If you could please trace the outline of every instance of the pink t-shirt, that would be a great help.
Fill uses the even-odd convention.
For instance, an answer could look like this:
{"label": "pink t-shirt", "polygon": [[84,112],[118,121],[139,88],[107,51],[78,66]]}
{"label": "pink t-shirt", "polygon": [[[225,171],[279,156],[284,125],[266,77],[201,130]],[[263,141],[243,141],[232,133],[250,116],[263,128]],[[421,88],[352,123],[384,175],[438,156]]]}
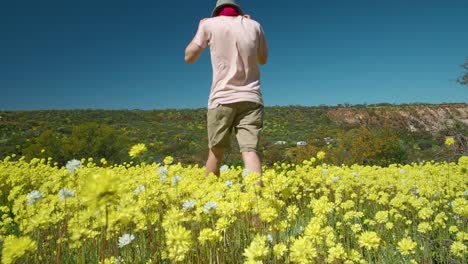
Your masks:
{"label": "pink t-shirt", "polygon": [[194,43],[203,48],[210,46],[211,59],[213,72],[213,79],[208,104],[208,108],[214,108],[221,104],[225,104],[248,101],[263,104],[262,95],[260,89],[260,74],[257,56],[258,52],[267,53],[266,42],[262,28],[259,23],[251,19],[240,16],[235,17],[223,16],[217,17],[209,18],[202,22],[194,38]]}

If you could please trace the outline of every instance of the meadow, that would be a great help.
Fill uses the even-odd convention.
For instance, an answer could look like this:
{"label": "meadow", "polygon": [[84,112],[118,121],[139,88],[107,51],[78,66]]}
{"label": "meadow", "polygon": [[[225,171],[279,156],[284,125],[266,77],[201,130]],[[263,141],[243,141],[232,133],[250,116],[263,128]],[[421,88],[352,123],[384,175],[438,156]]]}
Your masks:
{"label": "meadow", "polygon": [[288,263],[467,263],[468,249],[468,156],[463,156],[455,162],[430,162],[386,166],[338,166],[325,164],[323,151],[299,164],[276,163],[272,166],[263,168],[262,186],[258,185],[260,175],[243,170],[240,166],[222,166],[220,178],[213,175],[205,176],[205,169],[196,165],[183,165],[169,156],[161,163],[136,162],[145,146],[133,147],[129,154],[136,161],[117,165],[107,165],[106,160],[95,161],[91,159],[71,160],[62,168],[51,159],[33,159],[27,162],[24,157],[9,156],[0,162],[0,243],[2,263]]}

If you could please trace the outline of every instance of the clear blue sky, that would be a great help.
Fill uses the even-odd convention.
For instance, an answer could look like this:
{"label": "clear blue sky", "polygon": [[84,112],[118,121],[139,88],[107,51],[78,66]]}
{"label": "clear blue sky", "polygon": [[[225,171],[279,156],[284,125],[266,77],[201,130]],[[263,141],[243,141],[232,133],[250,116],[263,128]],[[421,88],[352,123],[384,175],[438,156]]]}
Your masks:
{"label": "clear blue sky", "polygon": [[[184,49],[195,33],[200,19],[210,15],[216,0],[195,1],[149,0],[132,1],[110,0],[51,1],[20,0],[1,2],[0,10],[0,110],[61,109],[95,108],[104,109],[146,109],[206,107],[211,81],[211,66],[208,48],[196,65],[186,65],[184,61]],[[289,1],[237,0],[244,10],[264,26],[270,50],[269,63],[262,67],[262,89],[266,105],[334,105],[342,103],[417,103],[468,102],[468,87],[463,87],[454,82],[462,73],[461,65],[468,56],[468,0],[393,0],[379,1],[371,0]]]}

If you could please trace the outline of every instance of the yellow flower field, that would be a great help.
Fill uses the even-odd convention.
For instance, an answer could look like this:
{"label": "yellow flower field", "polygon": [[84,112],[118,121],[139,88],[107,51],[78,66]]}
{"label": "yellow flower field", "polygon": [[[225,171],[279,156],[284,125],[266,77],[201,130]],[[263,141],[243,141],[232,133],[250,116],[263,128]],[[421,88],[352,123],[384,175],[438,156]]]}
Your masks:
{"label": "yellow flower field", "polygon": [[[468,263],[468,157],[461,157],[457,163],[427,163],[384,167],[355,165],[350,167],[322,164],[320,159],[312,158],[300,164],[277,164],[272,167],[264,167],[263,186],[258,186],[259,175],[245,171],[240,167],[221,167],[221,177],[205,176],[204,168],[196,166],[183,166],[167,156],[163,164],[125,164],[111,167],[102,159],[99,166],[92,160],[70,161],[66,167],[59,167],[50,160],[37,159],[27,162],[22,158],[12,156],[0,161],[0,243],[2,263],[132,263]],[[134,149],[135,156],[144,149]]]}

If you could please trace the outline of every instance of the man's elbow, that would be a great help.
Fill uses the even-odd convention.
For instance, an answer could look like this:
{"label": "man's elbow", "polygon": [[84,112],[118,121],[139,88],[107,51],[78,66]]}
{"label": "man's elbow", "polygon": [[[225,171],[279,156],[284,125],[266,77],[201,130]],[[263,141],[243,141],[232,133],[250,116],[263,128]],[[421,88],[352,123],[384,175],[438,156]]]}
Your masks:
{"label": "man's elbow", "polygon": [[186,52],[185,54],[185,58],[184,58],[186,63],[189,64],[193,64],[196,60],[197,58],[196,54],[195,54],[191,52]]}
{"label": "man's elbow", "polygon": [[188,55],[185,55],[185,59],[184,57],[186,63],[189,64],[195,63],[194,62],[193,58]]}
{"label": "man's elbow", "polygon": [[262,65],[265,65],[266,64],[268,59],[267,60],[267,56],[261,56],[259,57],[258,58],[258,63]]}
{"label": "man's elbow", "polygon": [[186,63],[191,64],[197,61],[203,51],[203,48],[193,42],[191,42],[187,47],[185,51],[185,61]]}

